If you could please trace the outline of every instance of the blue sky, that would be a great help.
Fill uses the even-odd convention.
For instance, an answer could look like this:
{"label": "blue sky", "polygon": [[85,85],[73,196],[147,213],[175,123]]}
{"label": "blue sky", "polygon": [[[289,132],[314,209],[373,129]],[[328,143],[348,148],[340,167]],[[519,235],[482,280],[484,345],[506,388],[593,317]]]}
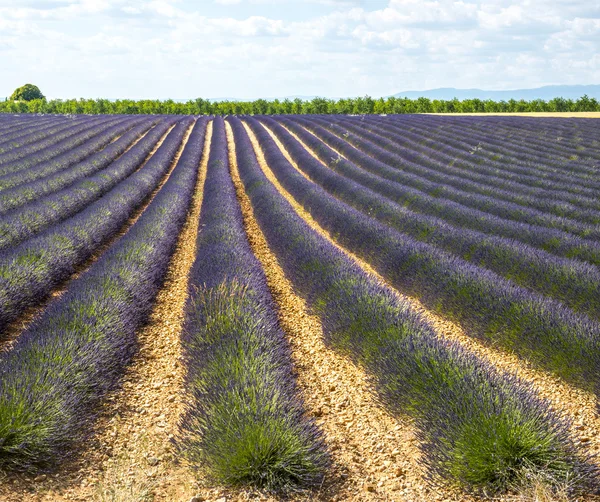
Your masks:
{"label": "blue sky", "polygon": [[37,84],[48,97],[165,98],[223,97],[246,98],[316,95],[335,97],[364,95],[385,96],[405,90],[422,90],[439,87],[498,89],[526,88],[552,84],[600,84],[600,0],[489,0],[484,2],[464,0],[206,0],[0,0],[0,96],[8,95],[18,86],[28,82]]}

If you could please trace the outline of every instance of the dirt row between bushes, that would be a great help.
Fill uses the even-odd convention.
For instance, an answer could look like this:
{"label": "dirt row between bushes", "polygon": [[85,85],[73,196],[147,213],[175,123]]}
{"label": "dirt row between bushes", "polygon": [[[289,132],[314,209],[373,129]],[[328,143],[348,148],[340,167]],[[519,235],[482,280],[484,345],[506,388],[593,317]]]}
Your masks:
{"label": "dirt row between bushes", "polygon": [[[600,453],[600,417],[597,412],[599,404],[597,398],[593,393],[585,391],[567,383],[549,372],[536,368],[528,362],[497,347],[484,344],[480,341],[466,335],[459,325],[430,311],[416,298],[408,296],[397,290],[392,286],[375,270],[367,263],[335,242],[327,231],[321,227],[312,217],[281,185],[263,158],[260,162],[264,172],[277,189],[292,205],[297,213],[314,229],[363,268],[368,273],[394,291],[403,302],[407,302],[428,319],[438,336],[454,341],[502,371],[515,375],[525,382],[532,385],[533,390],[539,395],[549,401],[553,409],[567,420],[571,420],[570,432],[575,441],[587,447],[593,455]],[[299,173],[311,182],[310,178],[303,172],[268,126],[262,124],[274,140],[286,158]],[[591,495],[585,500],[600,500],[600,497]],[[309,153],[317,158],[315,153],[302,143]],[[524,493],[519,496],[527,500],[531,494]],[[253,143],[257,149],[258,143],[254,137]]]}
{"label": "dirt row between bushes", "polygon": [[[183,320],[183,309],[187,296],[188,273],[194,260],[197,230],[212,129],[212,122],[207,129],[200,170],[190,210],[168,269],[164,284],[159,293],[147,324],[138,333],[139,351],[127,370],[120,387],[108,395],[103,402],[98,420],[93,424],[93,432],[88,443],[80,446],[73,459],[63,465],[54,473],[35,476],[9,475],[0,485],[0,501],[20,502],[89,501],[132,502],[150,500],[188,500],[194,494],[193,477],[187,469],[177,465],[172,443],[183,404],[183,369],[179,361],[180,355],[179,337]],[[167,180],[178,162],[192,131],[190,126],[167,174],[145,203],[140,207],[110,242],[111,245],[134,224]],[[100,250],[85,269],[79,270],[78,276],[100,256]],[[166,137],[166,133],[153,150],[154,154]],[[64,285],[53,296],[61,294],[68,285]]]}
{"label": "dirt row between bushes", "polygon": [[[261,262],[266,272],[270,289],[280,309],[280,322],[290,341],[294,366],[297,372],[297,378],[309,411],[315,417],[320,428],[324,431],[327,445],[333,455],[334,469],[328,476],[320,495],[323,500],[407,500],[470,500],[462,494],[431,489],[424,481],[424,473],[418,462],[419,456],[414,428],[409,419],[400,420],[389,415],[377,402],[369,386],[368,377],[362,369],[324,344],[321,325],[317,317],[311,315],[304,301],[296,295],[254,218],[252,208],[234,166],[233,177],[242,206],[246,228],[253,250]],[[261,167],[269,179],[293,206],[295,211],[315,228],[313,219],[283,190],[268,166],[253,132],[245,125]]]}
{"label": "dirt row between bushes", "polygon": [[[98,259],[120,236],[124,234],[139,217],[145,208],[153,198],[157,190],[155,190],[146,201],[123,226],[119,233],[110,239],[96,250],[93,255],[80,265],[78,266],[73,274],[54,289],[52,293],[42,302],[38,305],[27,308],[24,312],[8,325],[2,335],[2,339],[0,342],[0,353],[9,351],[12,347],[21,333],[45,310],[51,300],[59,296],[68,288],[70,283],[91,267]],[[172,125],[159,140],[145,159],[139,168],[134,171],[137,172],[145,166],[152,156],[158,149],[175,126],[176,125]],[[128,147],[125,153],[135,146],[150,130]],[[165,183],[176,163],[173,163],[172,167],[161,182],[160,186]],[[121,156],[119,156],[114,162],[118,160]],[[36,238],[35,234],[32,238]]]}

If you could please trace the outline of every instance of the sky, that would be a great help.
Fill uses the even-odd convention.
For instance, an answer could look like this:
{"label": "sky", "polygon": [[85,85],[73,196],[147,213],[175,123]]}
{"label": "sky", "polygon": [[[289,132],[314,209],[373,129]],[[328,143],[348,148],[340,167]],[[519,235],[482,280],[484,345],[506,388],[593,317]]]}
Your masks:
{"label": "sky", "polygon": [[154,99],[225,98],[248,99],[299,96],[347,97],[354,96],[386,96],[403,91],[448,87],[505,90],[556,84],[600,84],[600,0],[492,0],[484,1],[420,0],[31,0],[0,0],[0,96],[9,96],[15,88],[26,83],[36,84],[48,98],[110,98]]}

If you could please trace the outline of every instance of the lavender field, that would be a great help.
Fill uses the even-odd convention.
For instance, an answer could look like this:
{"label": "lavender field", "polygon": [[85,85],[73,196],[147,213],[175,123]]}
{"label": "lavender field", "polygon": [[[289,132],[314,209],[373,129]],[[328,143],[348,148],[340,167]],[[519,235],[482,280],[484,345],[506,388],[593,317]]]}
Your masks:
{"label": "lavender field", "polygon": [[0,115],[0,448],[0,500],[244,500],[584,500],[600,500],[600,407],[600,131],[596,118],[402,115],[304,115],[211,117],[135,115],[86,116]]}

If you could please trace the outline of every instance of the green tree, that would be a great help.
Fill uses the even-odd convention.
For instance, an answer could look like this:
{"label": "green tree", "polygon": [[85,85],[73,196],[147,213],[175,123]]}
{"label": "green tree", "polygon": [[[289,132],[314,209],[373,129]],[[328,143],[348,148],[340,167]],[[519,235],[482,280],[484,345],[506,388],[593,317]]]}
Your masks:
{"label": "green tree", "polygon": [[11,96],[11,101],[30,101],[38,99],[45,99],[45,96],[43,95],[38,87],[32,84],[25,84],[25,85],[16,89]]}
{"label": "green tree", "polygon": [[596,111],[597,107],[597,101],[593,98],[589,98],[586,93],[585,95],[576,100],[575,107],[575,111],[583,112],[587,112]]}
{"label": "green tree", "polygon": [[311,102],[311,113],[320,114],[327,114],[329,110],[328,109],[329,104],[327,99],[319,97],[314,97]]}
{"label": "green tree", "polygon": [[424,97],[420,97],[417,99],[416,106],[416,111],[419,113],[430,113],[433,111],[433,107],[431,102],[429,98]]}

